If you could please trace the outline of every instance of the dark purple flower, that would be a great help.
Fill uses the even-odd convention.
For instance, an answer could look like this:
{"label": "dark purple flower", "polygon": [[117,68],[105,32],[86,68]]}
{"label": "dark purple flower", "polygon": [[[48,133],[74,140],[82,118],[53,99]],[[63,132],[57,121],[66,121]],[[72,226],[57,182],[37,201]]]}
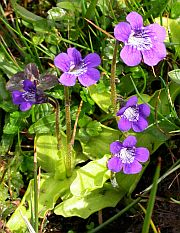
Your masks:
{"label": "dark purple flower", "polygon": [[142,104],[138,105],[137,102],[138,100],[136,96],[132,96],[126,103],[124,107],[123,107],[117,112],[117,116],[120,116],[121,118],[118,123],[118,128],[122,131],[127,131],[131,128],[136,132],[140,132],[144,130],[148,125],[148,123],[146,119],[150,114],[150,107],[146,104]]}
{"label": "dark purple flower", "polygon": [[87,55],[84,59],[82,59],[81,54],[76,48],[68,48],[66,53],[61,53],[55,57],[54,62],[55,66],[59,68],[60,70],[64,72],[59,78],[59,82],[66,86],[74,86],[77,78],[82,85],[86,87],[95,84],[100,78],[100,73],[95,67],[99,66],[101,62],[99,55],[95,53],[91,53]]}
{"label": "dark purple flower", "polygon": [[20,110],[22,111],[26,111],[30,109],[33,104],[38,104],[42,103],[47,102],[47,98],[43,91],[41,89],[37,89],[35,80],[34,82],[33,82],[27,79],[23,81],[23,86],[24,92],[17,90],[13,91],[12,94],[13,103],[17,105],[20,105]]}
{"label": "dark purple flower", "polygon": [[121,51],[120,56],[126,65],[130,66],[134,66],[138,65],[141,61],[143,56],[144,63],[150,66],[154,66],[166,56],[166,50],[165,46],[163,42],[166,36],[166,32],[164,28],[157,23],[151,24],[147,26],[143,26],[143,20],[142,16],[135,12],[132,12],[127,15],[126,20],[129,22],[121,22],[115,27],[114,31],[114,35],[117,40],[124,42],[125,45]]}
{"label": "dark purple flower", "polygon": [[134,174],[139,173],[142,169],[142,165],[138,162],[143,162],[143,163],[147,161],[149,157],[149,152],[147,148],[141,147],[136,148],[135,146],[137,142],[136,137],[134,136],[128,136],[122,143],[118,141],[111,143],[110,148],[110,150],[113,155],[113,156],[108,162],[108,169],[114,172],[120,172],[123,168],[123,172],[126,174]]}

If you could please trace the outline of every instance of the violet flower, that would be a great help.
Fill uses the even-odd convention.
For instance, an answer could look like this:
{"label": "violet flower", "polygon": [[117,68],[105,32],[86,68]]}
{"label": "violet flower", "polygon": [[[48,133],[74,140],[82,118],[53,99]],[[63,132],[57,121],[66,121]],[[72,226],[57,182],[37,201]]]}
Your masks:
{"label": "violet flower", "polygon": [[165,46],[163,42],[166,36],[166,32],[164,28],[157,23],[151,24],[147,26],[143,26],[143,20],[142,16],[135,12],[132,12],[127,15],[126,20],[129,22],[121,22],[115,26],[114,33],[115,38],[120,41],[124,42],[125,45],[121,51],[120,56],[126,65],[131,66],[135,66],[139,64],[143,58],[144,63],[150,66],[154,66],[166,56],[166,50]]}
{"label": "violet flower", "polygon": [[26,111],[30,109],[33,104],[40,104],[46,102],[47,102],[47,97],[41,89],[37,89],[36,85],[36,81],[32,82],[31,81],[27,79],[23,81],[23,86],[24,92],[16,90],[12,92],[12,95],[13,103],[17,105],[20,105],[20,110],[22,111]]}
{"label": "violet flower", "polygon": [[117,112],[117,116],[120,116],[121,118],[118,123],[118,128],[122,131],[127,131],[131,128],[136,132],[140,132],[144,130],[148,125],[148,123],[146,119],[150,114],[150,107],[146,104],[142,104],[138,105],[137,102],[138,100],[136,96],[132,96],[126,103],[124,107],[123,107]]}
{"label": "violet flower", "polygon": [[99,66],[101,62],[99,55],[95,53],[91,53],[87,55],[84,59],[82,59],[81,54],[76,48],[68,48],[66,53],[61,53],[55,57],[54,62],[55,66],[59,68],[60,70],[64,72],[59,78],[59,82],[66,86],[74,86],[77,78],[82,85],[86,87],[95,84],[100,78],[100,73],[95,67]]}
{"label": "violet flower", "polygon": [[108,162],[108,169],[114,172],[120,172],[123,168],[123,172],[126,174],[134,174],[138,173],[142,170],[142,166],[139,162],[143,162],[143,163],[147,161],[149,157],[149,152],[147,148],[141,147],[135,147],[137,141],[135,136],[128,136],[122,143],[118,141],[113,142],[110,146],[110,150],[113,155],[113,156]]}

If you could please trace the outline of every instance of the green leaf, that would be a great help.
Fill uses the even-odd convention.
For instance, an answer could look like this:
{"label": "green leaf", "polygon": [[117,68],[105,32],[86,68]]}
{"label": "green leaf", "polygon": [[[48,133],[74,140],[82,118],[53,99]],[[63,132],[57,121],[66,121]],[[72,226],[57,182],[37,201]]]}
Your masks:
{"label": "green leaf", "polygon": [[45,103],[41,104],[33,105],[33,111],[32,116],[33,114],[33,120],[32,118],[33,123],[38,121],[39,120],[43,117],[48,116],[51,114],[54,115],[52,114],[53,110],[52,106],[48,103]]}
{"label": "green leaf", "polygon": [[55,114],[54,113],[47,116],[45,116],[40,119],[36,122],[30,126],[28,130],[30,134],[34,134],[36,133],[40,134],[49,133],[54,133],[55,131]]}
{"label": "green leaf", "polygon": [[[69,196],[70,192],[69,187],[75,177],[75,173],[69,178],[62,181],[63,180],[57,180],[47,174],[41,174],[40,184],[40,188],[38,205],[39,213],[39,217],[44,218],[49,210],[52,210],[58,198],[62,198],[65,196]],[[24,233],[26,229],[26,225],[22,217],[21,218],[20,209],[22,213],[22,214],[30,220],[31,214],[31,209],[30,207],[33,202],[32,194],[31,192],[33,189],[33,180],[31,180],[28,187],[26,192],[23,197],[22,201],[8,221],[7,225],[12,232]],[[29,207],[24,207],[27,206],[27,203]]]}
{"label": "green leaf", "polygon": [[54,175],[55,171],[56,165],[59,158],[57,147],[57,139],[55,136],[47,135],[40,135],[40,134],[36,136],[35,140],[37,156],[38,161],[38,165],[40,165],[43,170],[49,173],[53,173]]}
{"label": "green leaf", "polygon": [[6,187],[2,182],[0,185],[0,201],[1,205],[4,204],[5,204],[6,199],[10,198],[9,197],[8,191],[8,187]]}
{"label": "green leaf", "polygon": [[43,218],[44,218],[47,212],[48,211],[53,209],[56,202],[58,198],[64,199],[66,195],[66,197],[70,196],[70,192],[69,187],[75,177],[74,172],[71,177],[67,179],[61,180],[57,180],[50,176],[46,176],[42,179],[41,180],[40,192],[39,201],[39,207],[38,205],[39,211],[39,216]]}
{"label": "green leaf", "polygon": [[45,37],[44,34],[40,33],[38,33],[32,37],[32,40],[35,45],[39,45],[40,44],[44,41]]}
{"label": "green leaf", "polygon": [[6,100],[9,99],[10,96],[8,91],[6,89],[6,82],[4,78],[3,78],[1,74],[0,75],[0,101],[6,99]]}
{"label": "green leaf", "polygon": [[136,188],[137,184],[139,181],[144,171],[144,170],[148,164],[149,163],[146,163],[141,172],[137,174],[125,174],[121,172],[117,173],[116,174],[116,180],[118,184],[119,187],[117,188],[121,191],[119,192],[125,192],[123,193],[127,195],[131,195],[131,194],[134,190]]}
{"label": "green leaf", "polygon": [[178,2],[174,1],[171,3],[171,18],[176,18],[174,19],[179,18],[180,14],[180,2],[176,1]]}
{"label": "green leaf", "polygon": [[16,111],[12,113],[11,113],[9,118],[6,123],[3,129],[3,132],[6,134],[15,134],[26,125],[26,124],[25,120],[28,116],[29,118],[30,112],[26,111],[28,112],[22,112]]}
{"label": "green leaf", "polygon": [[11,77],[16,73],[20,71],[18,66],[16,66],[13,62],[8,59],[2,51],[0,51],[0,68],[9,78]]}
{"label": "green leaf", "polygon": [[110,172],[107,168],[107,161],[109,156],[104,156],[104,157],[98,160],[92,161],[87,164],[76,171],[77,176],[73,182],[70,187],[71,193],[75,196],[84,196],[88,194],[92,191],[99,188],[102,188],[107,179],[111,178],[110,177]]}
{"label": "green leaf", "polygon": [[1,138],[0,149],[0,154],[2,155],[6,155],[7,151],[8,152],[12,145],[13,144],[14,134],[3,134]]}
{"label": "green leaf", "polygon": [[26,21],[31,22],[35,22],[39,20],[42,20],[43,18],[29,11],[23,7],[16,3],[16,0],[11,0],[11,1],[13,8],[18,15],[22,17],[22,19],[24,19]]}
{"label": "green leaf", "polygon": [[78,131],[77,138],[80,142],[82,147],[83,153],[87,156],[92,159],[101,158],[106,154],[109,154],[109,145],[114,141],[118,140],[121,135],[121,132],[118,130],[113,129],[103,125],[101,125],[101,127],[102,131],[100,132],[98,136],[88,137],[86,134],[86,140],[84,140],[84,136],[83,138]]}
{"label": "green leaf", "polygon": [[[9,91],[7,91],[6,86],[6,81],[2,76],[0,73],[0,108],[4,109],[7,112],[15,111],[17,109],[17,105],[16,107],[12,102],[11,97]],[[4,68],[0,66],[2,69]],[[1,61],[0,63],[1,65]]]}
{"label": "green leaf", "polygon": [[101,131],[102,131],[100,122],[96,121],[92,121],[88,123],[86,127],[86,131],[88,134],[89,135],[93,137],[94,136],[98,136]]}
{"label": "green leaf", "polygon": [[85,18],[90,19],[94,17],[95,13],[95,11],[98,0],[91,0],[90,4],[86,12]]}
{"label": "green leaf", "polygon": [[59,7],[53,7],[47,12],[49,16],[47,17],[50,19],[57,21],[61,21],[61,18],[66,15],[66,11]]}
{"label": "green leaf", "polygon": [[65,9],[66,10],[73,11],[71,12],[79,11],[81,10],[80,5],[81,7],[80,2],[81,1],[76,1],[72,0],[74,1],[62,1],[58,3],[57,4],[58,7],[61,8]]}
{"label": "green leaf", "polygon": [[179,37],[180,33],[180,25],[177,20],[171,20],[170,23],[170,30],[172,37],[172,42],[176,44],[175,47],[176,52],[179,57],[180,57],[180,35]]}
{"label": "green leaf", "polygon": [[93,85],[89,87],[88,88],[88,89],[90,93],[90,95],[93,100],[104,112],[108,113],[109,112],[110,104],[111,106],[110,96],[110,92],[109,92],[105,90],[100,90],[98,86],[99,85]]}
{"label": "green leaf", "polygon": [[173,70],[169,72],[168,73],[168,74],[171,79],[172,80],[178,84],[180,84],[180,69],[177,69]]}
{"label": "green leaf", "polygon": [[35,31],[41,33],[49,32],[51,29],[52,24],[54,23],[49,20],[41,18],[42,19],[36,20],[38,21],[33,22],[33,26]]}
{"label": "green leaf", "polygon": [[[66,136],[62,131],[61,133],[61,141],[60,150],[57,149],[57,139],[55,136],[49,135],[37,135],[36,138],[36,149],[37,153],[38,163],[42,168],[45,171],[53,174],[55,179],[59,179],[62,180],[66,178],[65,160],[67,152]],[[74,165],[75,152],[73,149],[72,152],[72,168]]]}
{"label": "green leaf", "polygon": [[84,127],[90,122],[92,121],[91,117],[87,116],[88,115],[83,115],[83,116],[79,118],[78,123],[79,127],[83,128]]}
{"label": "green leaf", "polygon": [[164,10],[164,8],[165,10],[168,3],[168,1],[166,0],[157,0],[155,1],[147,1],[143,4],[144,6],[145,8],[146,6],[147,12],[143,18],[146,19],[150,17],[151,15],[154,18],[160,15]]}
{"label": "green leaf", "polygon": [[[171,113],[171,104],[169,100],[169,96],[168,95],[170,95],[170,97],[173,104],[176,98],[180,93],[180,86],[173,82],[170,82],[168,86],[169,90],[169,94],[167,95],[167,91],[165,88],[156,91],[149,102],[149,104],[155,108],[157,108],[157,111],[162,114],[166,116],[167,115]],[[152,119],[153,124],[154,123],[154,119]]]}
{"label": "green leaf", "polygon": [[83,197],[72,196],[72,197],[64,201],[55,207],[55,211],[54,209],[55,214],[64,216],[65,217],[78,216],[85,219],[95,212],[106,207],[115,207],[119,201],[124,195],[124,192],[118,192],[113,188],[111,184],[106,184],[103,188],[95,190],[88,195]]}
{"label": "green leaf", "polygon": [[[169,139],[169,136],[164,134],[163,132],[158,129],[156,125],[152,125],[142,133],[139,133],[135,135],[138,141],[137,146],[144,147],[148,148],[148,149],[150,152],[150,154],[154,153],[165,141]],[[133,135],[134,133],[130,134]]]}

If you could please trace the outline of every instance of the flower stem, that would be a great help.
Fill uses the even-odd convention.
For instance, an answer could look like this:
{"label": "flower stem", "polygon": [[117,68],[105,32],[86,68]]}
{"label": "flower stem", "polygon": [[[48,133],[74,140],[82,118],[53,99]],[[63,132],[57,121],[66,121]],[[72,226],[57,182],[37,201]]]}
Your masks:
{"label": "flower stem", "polygon": [[116,71],[116,62],[117,52],[118,46],[118,42],[117,39],[114,47],[114,49],[112,62],[111,69],[111,77],[110,81],[111,89],[111,103],[113,110],[113,114],[115,115],[117,111],[116,100],[117,99],[116,94],[116,85],[115,81]]}
{"label": "flower stem", "polygon": [[38,188],[37,173],[37,160],[36,145],[34,145],[34,228],[36,233],[38,233]]}
{"label": "flower stem", "polygon": [[74,125],[72,136],[71,140],[71,144],[73,147],[75,139],[75,138],[77,127],[79,117],[83,103],[82,99],[81,101],[78,108],[76,116],[76,119]]}
{"label": "flower stem", "polygon": [[65,103],[65,107],[66,123],[66,130],[67,142],[67,146],[66,163],[65,161],[66,167],[66,173],[67,177],[70,177],[72,173],[71,165],[72,153],[71,136],[71,124],[70,107],[70,101],[69,88],[66,86],[64,86]]}
{"label": "flower stem", "polygon": [[56,130],[57,144],[57,149],[60,150],[61,138],[59,126],[60,126],[59,118],[60,110],[60,106],[58,100],[51,96],[48,96],[48,102],[53,106],[55,110],[56,118],[55,126]]}

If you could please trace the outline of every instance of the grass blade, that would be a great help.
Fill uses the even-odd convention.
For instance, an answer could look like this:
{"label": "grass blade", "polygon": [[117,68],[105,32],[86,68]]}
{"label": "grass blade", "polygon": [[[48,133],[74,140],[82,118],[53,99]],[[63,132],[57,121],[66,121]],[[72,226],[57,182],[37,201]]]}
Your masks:
{"label": "grass blade", "polygon": [[146,215],[144,221],[143,227],[142,229],[142,233],[148,233],[149,231],[149,230],[151,219],[152,214],[154,206],[156,195],[158,185],[158,181],[160,174],[161,162],[161,158],[159,158],[158,161],[158,163],[155,174],[153,181],[152,189],[150,193],[150,197],[148,203],[147,209],[146,211]]}

